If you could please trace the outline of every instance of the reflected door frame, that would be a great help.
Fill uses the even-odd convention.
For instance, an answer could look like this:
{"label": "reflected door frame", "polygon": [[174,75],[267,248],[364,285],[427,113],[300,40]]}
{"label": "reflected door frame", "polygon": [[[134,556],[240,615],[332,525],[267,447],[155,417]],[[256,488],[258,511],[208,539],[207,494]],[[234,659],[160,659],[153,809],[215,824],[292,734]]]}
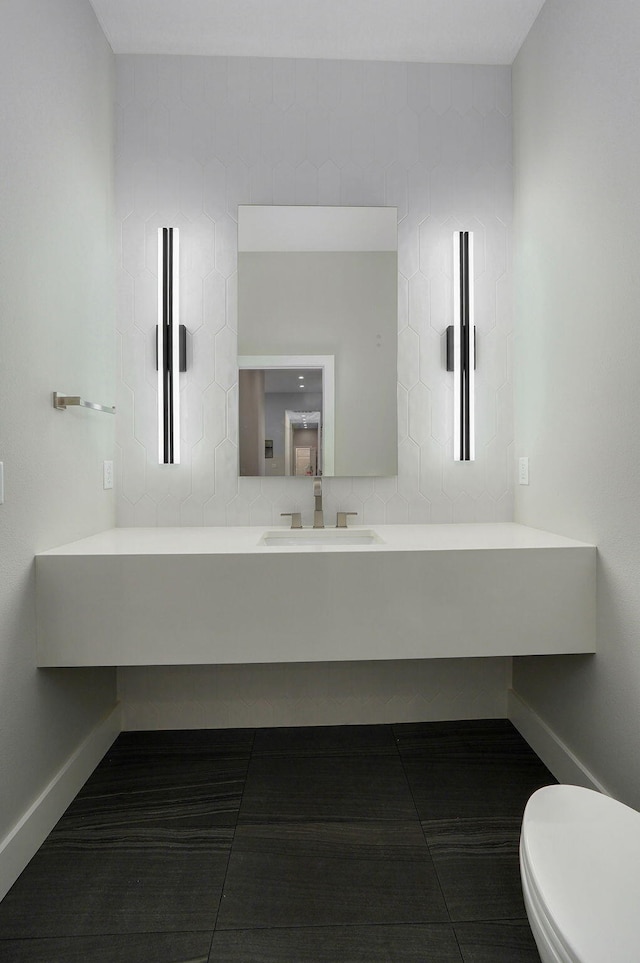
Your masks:
{"label": "reflected door frame", "polygon": [[[296,412],[285,408],[285,476],[295,475],[295,458],[293,446],[293,433],[294,427],[291,416]],[[317,425],[317,431],[316,461],[320,463],[321,474],[325,475],[324,468],[324,464],[322,460],[323,451],[322,438],[323,440],[322,423],[322,412],[318,412],[320,419]]]}
{"label": "reflected door frame", "polygon": [[334,476],[335,470],[335,355],[307,355],[255,356],[239,355],[238,360],[238,368],[242,370],[247,369],[318,368],[322,369],[322,418],[324,450],[322,454],[323,476]]}

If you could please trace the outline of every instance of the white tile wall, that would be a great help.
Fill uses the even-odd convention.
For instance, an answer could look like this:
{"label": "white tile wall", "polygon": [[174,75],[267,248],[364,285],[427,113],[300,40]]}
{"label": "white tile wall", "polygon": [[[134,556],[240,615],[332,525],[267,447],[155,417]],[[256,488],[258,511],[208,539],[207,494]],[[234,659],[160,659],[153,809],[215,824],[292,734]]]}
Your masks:
{"label": "white tile wall", "polygon": [[[120,364],[117,437],[117,489],[119,525],[235,525],[280,523],[280,511],[302,510],[305,525],[311,522],[311,484],[305,479],[237,478],[236,262],[237,204],[333,204],[398,206],[399,218],[398,392],[399,468],[397,479],[324,479],[325,506],[329,516],[339,509],[358,512],[363,523],[497,521],[512,519],[512,397],[509,343],[511,335],[511,73],[509,67],[183,57],[120,56],[118,62],[117,200],[122,247],[119,275],[118,337]],[[181,317],[191,334],[192,357],[182,388],[182,465],[166,469],[157,464],[156,393],[153,335],[156,318],[156,236],[159,225],[181,228]],[[443,337],[451,316],[451,234],[461,228],[475,230],[478,349],[477,392],[477,460],[470,464],[453,463],[451,375],[445,371]],[[172,688],[174,701],[187,705],[195,670],[166,670],[161,696]],[[393,663],[374,668],[393,688]],[[122,670],[121,687],[128,694],[133,670]],[[163,674],[147,670],[147,686]]]}
{"label": "white tile wall", "polygon": [[[268,524],[278,521],[283,504],[311,512],[310,487],[269,478],[238,480],[236,468],[236,220],[238,203],[396,205],[399,211],[399,334],[398,347],[400,467],[397,479],[325,481],[326,508],[357,510],[367,521],[490,521],[511,519],[510,460],[506,457],[512,437],[510,369],[506,350],[511,328],[509,268],[511,219],[510,73],[507,67],[141,56],[118,58],[118,209],[121,220],[122,254],[119,275],[120,412],[118,431],[120,524],[249,524],[255,515]],[[192,337],[192,360],[183,384],[182,466],[168,469],[157,466],[153,334],[156,312],[156,229],[164,224],[181,227],[181,313]],[[460,227],[475,230],[477,282],[478,370],[478,459],[473,465],[453,464],[451,456],[451,377],[443,368],[443,334],[451,312],[451,232]]]}

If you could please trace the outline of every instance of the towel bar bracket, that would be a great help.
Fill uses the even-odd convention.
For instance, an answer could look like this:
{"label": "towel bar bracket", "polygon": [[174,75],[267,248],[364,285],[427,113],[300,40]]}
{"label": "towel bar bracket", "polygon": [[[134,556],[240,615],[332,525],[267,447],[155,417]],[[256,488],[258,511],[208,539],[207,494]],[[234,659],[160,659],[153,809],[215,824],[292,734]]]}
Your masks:
{"label": "towel bar bracket", "polygon": [[63,395],[57,392],[53,392],[53,407],[57,410],[65,410],[69,406],[79,406],[111,414],[115,414],[115,406],[108,406],[86,401],[79,396],[73,396]]}

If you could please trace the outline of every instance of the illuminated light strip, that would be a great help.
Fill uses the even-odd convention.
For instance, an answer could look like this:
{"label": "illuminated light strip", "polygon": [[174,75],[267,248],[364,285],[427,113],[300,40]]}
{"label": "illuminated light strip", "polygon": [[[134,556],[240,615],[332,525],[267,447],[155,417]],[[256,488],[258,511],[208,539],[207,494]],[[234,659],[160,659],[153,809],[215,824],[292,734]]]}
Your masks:
{"label": "illuminated light strip", "polygon": [[179,229],[167,228],[158,228],[158,317],[157,340],[158,378],[158,436],[160,464],[180,464],[180,386],[179,382],[180,362],[179,284],[178,274],[179,254]]}
{"label": "illuminated light strip", "polygon": [[453,329],[454,414],[454,461],[471,461],[475,459],[475,329],[473,271],[474,266],[473,249],[473,234],[469,232],[454,232],[453,241],[454,320]]}

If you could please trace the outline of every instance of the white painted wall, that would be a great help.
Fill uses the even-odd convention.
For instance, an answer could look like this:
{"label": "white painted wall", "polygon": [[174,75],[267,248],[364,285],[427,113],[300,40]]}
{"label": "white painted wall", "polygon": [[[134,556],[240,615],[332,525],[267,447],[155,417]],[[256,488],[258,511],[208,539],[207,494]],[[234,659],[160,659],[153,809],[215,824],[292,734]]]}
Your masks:
{"label": "white painted wall", "polygon": [[516,288],[516,454],[530,457],[530,486],[516,489],[516,521],[597,543],[599,550],[598,655],[587,657],[514,660],[513,684],[518,694],[570,750],[612,793],[640,809],[640,455],[638,359],[640,355],[640,182],[637,175],[640,152],[640,7],[632,0],[548,0],[514,64],[514,135]]}
{"label": "white painted wall", "polygon": [[[341,510],[357,511],[360,524],[508,520],[512,519],[512,393],[509,348],[512,334],[510,256],[512,206],[510,69],[506,67],[235,58],[118,56],[117,208],[122,230],[118,323],[121,380],[118,391],[118,516],[120,525],[279,525],[281,511],[302,511],[304,524],[312,524],[313,498],[308,478],[237,478],[237,208],[239,204],[397,206],[399,214],[398,407],[399,467],[397,478],[325,478],[323,488],[326,518]],[[454,669],[436,665],[408,676],[399,662],[346,673],[339,689],[349,688],[353,695],[333,698],[321,676],[294,667],[256,674],[256,669],[239,670],[246,692],[266,683],[253,717],[246,714],[242,685],[234,686],[236,713],[220,709],[216,670],[119,672],[126,726],[214,724],[314,721],[374,721],[395,704],[398,719],[505,714],[504,662],[492,667],[459,662]],[[183,464],[171,469],[158,467],[156,447],[156,380],[153,368],[153,328],[156,316],[156,231],[163,224],[181,228],[181,316],[192,334],[193,359],[182,394]],[[478,356],[478,460],[472,464],[454,463],[452,456],[452,377],[444,368],[443,332],[451,319],[451,232],[462,227],[476,231]],[[277,679],[287,679],[287,699],[280,698]],[[316,708],[306,709],[299,692],[306,691]]]}
{"label": "white painted wall", "polygon": [[102,459],[113,458],[114,417],[82,410],[53,411],[51,397],[54,389],[104,403],[114,402],[113,189],[113,57],[88,3],[78,0],[4,0],[0,14],[0,453],[5,473],[5,502],[0,508],[0,841],[115,702],[115,674],[112,670],[36,671],[35,663],[34,553],[114,525],[113,493],[102,491]]}
{"label": "white painted wall", "polygon": [[449,720],[506,716],[506,691],[510,659],[486,658],[382,662],[321,663],[206,666],[134,667],[119,671],[119,691],[123,709],[124,729],[203,728],[209,727],[362,724],[390,723],[406,720]]}

